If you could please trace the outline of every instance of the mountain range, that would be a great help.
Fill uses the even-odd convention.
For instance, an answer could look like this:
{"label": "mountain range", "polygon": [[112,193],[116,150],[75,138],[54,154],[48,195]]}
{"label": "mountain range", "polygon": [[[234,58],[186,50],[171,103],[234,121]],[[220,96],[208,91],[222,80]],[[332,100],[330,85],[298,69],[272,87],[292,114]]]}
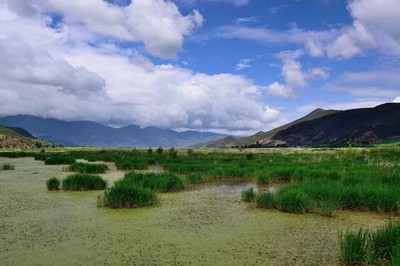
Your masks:
{"label": "mountain range", "polygon": [[18,127],[24,129],[37,138],[44,139],[53,143],[69,146],[92,146],[115,147],[183,147],[192,145],[203,142],[214,141],[227,136],[214,133],[200,132],[192,131],[178,132],[168,129],[163,129],[155,127],[151,127],[141,128],[135,125],[131,125],[119,128],[115,128],[89,121],[74,121],[70,122],[49,118],[43,118],[27,115],[17,115],[0,118],[0,124],[11,127]]}
{"label": "mountain range", "polygon": [[305,116],[292,122],[267,132],[259,132],[251,136],[239,138],[213,133],[191,131],[179,132],[168,129],[162,129],[155,127],[141,128],[135,125],[131,125],[119,128],[115,128],[89,121],[78,121],[70,122],[49,118],[42,118],[34,116],[24,115],[11,116],[0,118],[0,124],[5,125],[0,128],[0,147],[8,147],[13,142],[22,147],[30,147],[39,142],[43,145],[40,139],[67,146],[92,146],[115,147],[183,147],[190,146],[195,148],[206,147],[214,148],[247,147],[255,148],[266,147],[329,147],[353,145],[369,145],[381,142],[400,139],[400,103],[389,103],[370,108],[351,109],[344,111],[317,109]]}
{"label": "mountain range", "polygon": [[303,147],[345,146],[350,144],[355,145],[369,145],[398,138],[400,137],[400,103],[387,103],[371,108],[352,109],[343,111],[317,109],[305,116],[288,124],[282,126],[267,132],[259,132],[252,136],[241,138],[237,138],[229,137],[219,140],[197,145],[194,147],[218,147],[222,148],[235,147],[294,147],[298,146]]}

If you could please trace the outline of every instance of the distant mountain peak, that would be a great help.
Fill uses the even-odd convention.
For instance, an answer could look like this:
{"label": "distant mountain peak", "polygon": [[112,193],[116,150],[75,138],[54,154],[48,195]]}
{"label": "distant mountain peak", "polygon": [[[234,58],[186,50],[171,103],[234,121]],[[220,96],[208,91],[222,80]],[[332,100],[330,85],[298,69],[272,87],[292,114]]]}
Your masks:
{"label": "distant mountain peak", "polygon": [[177,132],[170,129],[163,129],[152,126],[143,129],[136,125],[130,125],[119,128],[115,128],[90,121],[66,121],[50,118],[44,118],[28,115],[18,115],[0,118],[0,123],[10,126],[20,127],[26,129],[34,136],[67,146],[102,146],[125,147],[179,147],[190,146],[198,143],[217,140],[227,136],[214,133],[198,132],[194,131],[186,132]]}

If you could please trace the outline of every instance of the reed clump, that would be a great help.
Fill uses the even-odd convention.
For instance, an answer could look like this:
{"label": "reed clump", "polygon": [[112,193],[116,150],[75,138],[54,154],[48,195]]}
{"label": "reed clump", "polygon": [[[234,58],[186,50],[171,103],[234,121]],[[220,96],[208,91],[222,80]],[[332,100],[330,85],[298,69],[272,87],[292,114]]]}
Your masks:
{"label": "reed clump", "polygon": [[55,191],[60,190],[60,185],[61,183],[59,179],[55,177],[52,177],[48,179],[46,183],[47,187],[48,190],[51,191]]}
{"label": "reed clump", "polygon": [[75,175],[70,175],[66,177],[66,178],[62,180],[62,190],[77,191],[100,190],[106,189],[107,183],[104,179],[97,175],[85,174],[73,174]]}
{"label": "reed clump", "polygon": [[385,226],[375,231],[373,231],[366,229],[360,229],[356,232],[347,231],[346,233],[340,235],[339,239],[340,245],[340,251],[342,263],[345,265],[400,265],[398,264],[400,257],[400,222],[390,222]]}
{"label": "reed clump", "polygon": [[98,207],[121,208],[135,208],[149,206],[153,205],[157,203],[157,197],[155,193],[151,189],[143,187],[137,184],[124,180],[120,180],[115,183],[114,186],[109,189],[105,190],[103,194],[98,197]]}
{"label": "reed clump", "polygon": [[81,163],[80,161],[79,163],[75,163],[69,166],[68,169],[69,171],[73,171],[81,173],[94,174],[104,173],[108,170],[108,166],[104,164],[83,163]]}
{"label": "reed clump", "polygon": [[242,200],[245,202],[254,202],[254,201],[256,197],[256,193],[253,187],[250,187],[248,188],[243,191],[242,192],[241,197],[242,195]]}
{"label": "reed clump", "polygon": [[124,180],[133,184],[159,192],[170,192],[182,190],[184,188],[184,184],[181,178],[174,174],[168,173],[147,173],[145,174],[141,173],[131,172],[124,175]]}

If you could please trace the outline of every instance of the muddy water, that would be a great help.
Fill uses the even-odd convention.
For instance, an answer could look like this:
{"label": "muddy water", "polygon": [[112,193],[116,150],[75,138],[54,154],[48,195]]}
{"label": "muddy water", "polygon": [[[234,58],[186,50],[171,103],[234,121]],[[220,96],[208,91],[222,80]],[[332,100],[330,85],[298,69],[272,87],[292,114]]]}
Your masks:
{"label": "muddy water", "polygon": [[[339,212],[332,219],[314,215],[298,215],[254,209],[240,201],[240,193],[248,184],[210,184],[198,186],[178,193],[160,195],[161,199],[159,206],[142,209],[120,210],[96,208],[96,198],[101,192],[46,192],[45,181],[52,176],[63,177],[69,173],[62,172],[62,166],[47,166],[30,158],[14,159],[0,158],[0,164],[10,163],[15,165],[15,171],[0,171],[0,260],[3,265],[335,265],[339,264],[338,249],[338,233],[343,230],[364,227],[373,228],[383,225],[394,217],[372,213]],[[112,181],[124,173],[114,170],[104,176]]]}

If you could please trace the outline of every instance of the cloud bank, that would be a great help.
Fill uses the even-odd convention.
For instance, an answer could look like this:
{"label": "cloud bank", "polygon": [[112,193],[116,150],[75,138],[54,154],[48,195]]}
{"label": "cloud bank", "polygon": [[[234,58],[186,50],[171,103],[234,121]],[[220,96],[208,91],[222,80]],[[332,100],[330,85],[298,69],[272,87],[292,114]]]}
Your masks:
{"label": "cloud bank", "polygon": [[124,125],[133,123],[142,126],[152,125],[167,128],[181,128],[228,133],[248,133],[268,127],[282,118],[279,111],[263,103],[261,88],[245,77],[231,74],[207,75],[169,64],[154,64],[147,57],[148,53],[161,58],[174,58],[181,48],[185,38],[204,22],[202,16],[196,9],[184,16],[172,2],[160,0],[134,0],[128,5],[113,5],[106,2],[94,0],[67,2],[52,0],[14,1],[0,0],[0,95],[0,115],[27,114],[70,120],[87,120]]}

